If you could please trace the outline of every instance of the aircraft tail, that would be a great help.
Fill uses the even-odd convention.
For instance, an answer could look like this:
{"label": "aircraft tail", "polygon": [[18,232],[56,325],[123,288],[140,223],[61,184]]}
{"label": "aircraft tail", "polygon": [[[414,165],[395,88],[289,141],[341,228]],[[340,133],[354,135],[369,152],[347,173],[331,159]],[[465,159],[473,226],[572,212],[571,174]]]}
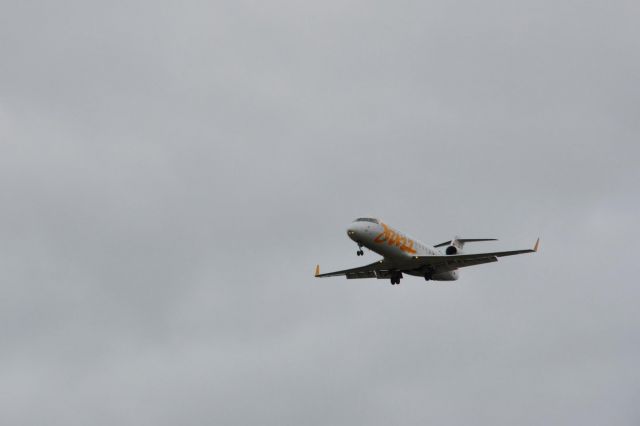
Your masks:
{"label": "aircraft tail", "polygon": [[[494,241],[498,239],[490,239],[486,238],[480,239],[466,239],[460,238],[456,236],[452,240],[441,243],[434,246],[435,247],[451,246],[456,248],[455,252],[461,251],[463,248],[465,243],[470,242]],[[451,250],[447,250],[448,253]]]}

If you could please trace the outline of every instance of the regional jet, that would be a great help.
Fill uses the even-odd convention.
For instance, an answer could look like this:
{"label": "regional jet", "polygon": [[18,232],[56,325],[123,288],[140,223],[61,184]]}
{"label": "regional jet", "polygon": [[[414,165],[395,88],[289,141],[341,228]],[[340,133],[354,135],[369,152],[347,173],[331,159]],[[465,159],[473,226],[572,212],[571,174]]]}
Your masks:
{"label": "regional jet", "polygon": [[[422,243],[398,231],[379,220],[374,218],[358,218],[347,228],[347,234],[358,246],[357,256],[364,256],[363,246],[384,257],[380,260],[367,265],[350,269],[321,274],[319,265],[316,266],[315,277],[323,277],[344,276],[348,279],[375,278],[380,279],[389,279],[392,285],[399,284],[404,274],[423,277],[427,280],[446,281],[453,281],[458,279],[458,269],[465,267],[494,262],[500,257],[536,252],[539,245],[539,237],[532,249],[469,254],[463,253],[464,243],[483,241],[496,241],[496,239],[464,239],[456,237],[452,240],[431,246]],[[438,249],[444,247],[444,253]]]}

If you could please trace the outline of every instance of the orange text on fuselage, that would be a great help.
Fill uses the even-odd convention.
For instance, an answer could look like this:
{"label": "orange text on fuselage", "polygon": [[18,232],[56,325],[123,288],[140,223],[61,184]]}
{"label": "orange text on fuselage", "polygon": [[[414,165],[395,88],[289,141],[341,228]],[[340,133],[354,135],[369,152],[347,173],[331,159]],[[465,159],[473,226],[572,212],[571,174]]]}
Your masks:
{"label": "orange text on fuselage", "polygon": [[412,254],[416,254],[416,250],[414,248],[414,241],[400,234],[389,228],[386,224],[382,223],[383,228],[383,232],[377,235],[374,240],[375,243],[382,243],[386,242],[390,246],[394,246],[399,247],[401,251]]}

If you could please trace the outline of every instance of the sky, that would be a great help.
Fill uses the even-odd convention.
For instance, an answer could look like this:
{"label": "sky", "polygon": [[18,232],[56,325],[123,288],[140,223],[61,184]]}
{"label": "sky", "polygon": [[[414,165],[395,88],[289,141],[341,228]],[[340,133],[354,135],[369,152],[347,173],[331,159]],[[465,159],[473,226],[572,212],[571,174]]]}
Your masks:
{"label": "sky", "polygon": [[[6,0],[0,2],[0,406],[4,425],[387,425],[638,424],[640,420],[640,321],[637,253],[640,169],[640,4],[635,1],[339,1],[70,1],[49,2]],[[369,250],[360,258],[345,229],[355,217],[375,216],[429,245],[454,237],[500,239],[466,246],[470,252],[529,248],[540,237],[540,252],[462,270],[459,282],[429,282],[410,276],[394,287],[386,280],[314,279],[316,262],[326,272],[372,262],[378,256]]]}

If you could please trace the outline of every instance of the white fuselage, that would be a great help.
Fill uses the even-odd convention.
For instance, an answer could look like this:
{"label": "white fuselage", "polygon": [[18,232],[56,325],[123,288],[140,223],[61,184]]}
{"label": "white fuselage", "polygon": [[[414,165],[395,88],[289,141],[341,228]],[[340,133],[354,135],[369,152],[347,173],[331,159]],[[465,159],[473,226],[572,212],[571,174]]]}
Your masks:
{"label": "white fuselage", "polygon": [[[363,220],[359,220],[352,223],[347,229],[347,233],[350,238],[357,243],[381,255],[388,261],[392,263],[397,262],[402,264],[402,261],[415,256],[442,256],[444,254],[434,247],[424,244],[393,228],[382,222]],[[431,279],[443,281],[450,281],[459,279],[457,271],[450,271],[433,275]],[[429,271],[423,269],[412,271],[405,271],[409,274],[418,276],[422,276]]]}

